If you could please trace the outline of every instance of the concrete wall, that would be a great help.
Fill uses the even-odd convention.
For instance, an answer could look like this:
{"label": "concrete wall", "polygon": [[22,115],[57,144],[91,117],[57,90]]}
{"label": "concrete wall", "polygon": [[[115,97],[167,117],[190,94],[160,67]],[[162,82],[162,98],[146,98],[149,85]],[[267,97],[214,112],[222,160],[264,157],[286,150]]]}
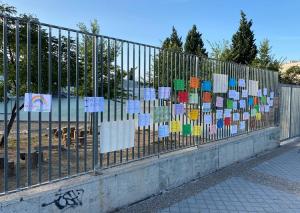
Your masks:
{"label": "concrete wall", "polygon": [[0,197],[0,212],[56,212],[60,211],[69,212],[106,212],[139,201],[164,190],[176,187],[199,177],[206,175],[240,160],[246,159],[263,151],[275,148],[279,145],[279,127],[270,128],[212,143],[201,146],[178,151],[162,155],[159,157],[150,158],[102,171],[101,175],[86,175],[34,188]]}

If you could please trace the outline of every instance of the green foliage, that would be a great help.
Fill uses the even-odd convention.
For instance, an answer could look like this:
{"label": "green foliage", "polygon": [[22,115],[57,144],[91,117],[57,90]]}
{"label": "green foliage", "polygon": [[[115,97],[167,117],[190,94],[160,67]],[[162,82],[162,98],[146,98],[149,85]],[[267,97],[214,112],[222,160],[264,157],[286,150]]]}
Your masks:
{"label": "green foliage", "polygon": [[257,48],[255,42],[254,33],[251,29],[252,25],[252,20],[248,21],[247,20],[245,13],[242,10],[241,13],[240,25],[238,31],[234,34],[232,38],[231,55],[231,60],[237,63],[246,64],[251,64],[251,62],[255,59],[257,52]]}
{"label": "green foliage", "polygon": [[197,29],[196,25],[193,25],[191,30],[188,32],[185,43],[184,47],[185,53],[196,55],[199,57],[203,57],[203,56],[207,57],[208,55],[205,48],[204,49],[204,44],[202,40],[202,35]]}
{"label": "green foliage", "polygon": [[281,73],[280,77],[280,81],[281,83],[292,84],[300,84],[300,66],[293,66],[289,68],[286,71]]}
{"label": "green foliage", "polygon": [[162,48],[165,49],[171,50],[177,52],[182,52],[183,50],[182,45],[183,47],[182,38],[183,37],[179,37],[176,30],[174,26],[172,28],[172,32],[170,36],[165,39],[162,45]]}
{"label": "green foliage", "polygon": [[218,60],[225,61],[229,61],[231,59],[231,55],[230,42],[226,40],[221,41],[223,42],[213,42],[215,43],[209,42],[212,52],[211,53],[211,57]]}

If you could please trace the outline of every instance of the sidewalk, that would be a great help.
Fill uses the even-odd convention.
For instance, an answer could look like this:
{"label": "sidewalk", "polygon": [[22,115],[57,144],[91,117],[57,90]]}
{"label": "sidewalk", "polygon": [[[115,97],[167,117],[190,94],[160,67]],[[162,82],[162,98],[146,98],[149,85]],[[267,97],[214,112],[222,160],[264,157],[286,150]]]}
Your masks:
{"label": "sidewalk", "polygon": [[196,212],[300,212],[300,152],[300,142],[286,145],[273,151],[247,161],[236,164],[203,178],[199,179],[175,189],[166,192],[124,209],[119,212],[159,212],[163,213]]}

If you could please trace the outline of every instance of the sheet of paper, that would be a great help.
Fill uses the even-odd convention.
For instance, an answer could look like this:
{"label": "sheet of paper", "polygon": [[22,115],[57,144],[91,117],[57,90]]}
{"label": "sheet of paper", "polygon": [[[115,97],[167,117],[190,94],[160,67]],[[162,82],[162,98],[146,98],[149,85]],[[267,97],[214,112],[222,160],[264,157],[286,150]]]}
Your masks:
{"label": "sheet of paper", "polygon": [[235,87],[236,85],[236,80],[234,78],[230,78],[229,81],[229,86],[231,87]]}
{"label": "sheet of paper", "polygon": [[245,79],[239,79],[238,82],[238,86],[241,87],[245,87],[246,86],[245,81]]}
{"label": "sheet of paper", "polygon": [[140,113],[140,101],[138,100],[128,100],[127,103],[127,113],[130,114]]}
{"label": "sheet of paper", "polygon": [[25,93],[24,102],[24,111],[27,112],[51,112],[52,100],[52,95],[46,94],[29,93]]}
{"label": "sheet of paper", "polygon": [[240,114],[238,113],[233,113],[233,121],[239,121],[240,119]]}
{"label": "sheet of paper", "polygon": [[199,88],[199,85],[200,79],[196,77],[191,77],[190,80],[190,88],[197,89]]}
{"label": "sheet of paper", "polygon": [[234,99],[236,95],[236,91],[234,90],[229,90],[228,95],[228,97]]}
{"label": "sheet of paper", "polygon": [[251,117],[255,117],[257,112],[258,111],[254,108],[252,109],[251,110]]}
{"label": "sheet of paper", "polygon": [[223,117],[223,110],[216,110],[216,119],[222,119]]}
{"label": "sheet of paper", "polygon": [[147,101],[154,101],[156,98],[155,89],[153,88],[144,88],[144,100]]}
{"label": "sheet of paper", "polygon": [[227,93],[228,89],[228,75],[222,74],[213,74],[213,92],[216,93]]}
{"label": "sheet of paper", "polygon": [[223,104],[224,100],[222,97],[217,96],[216,99],[216,107],[223,108]]}
{"label": "sheet of paper", "polygon": [[235,94],[233,99],[235,100],[239,100],[240,93],[237,91],[235,91]]}
{"label": "sheet of paper", "polygon": [[248,96],[248,90],[242,90],[242,98],[247,98]]}
{"label": "sheet of paper", "polygon": [[246,107],[246,100],[243,99],[239,101],[239,106],[241,109],[245,109]]}
{"label": "sheet of paper", "polygon": [[250,113],[248,112],[243,112],[243,120],[248,120],[250,117]]}
{"label": "sheet of paper", "polygon": [[230,126],[231,122],[231,118],[230,117],[226,117],[224,120],[225,127],[226,126]]}
{"label": "sheet of paper", "polygon": [[270,98],[273,99],[274,97],[274,92],[272,92],[274,91],[270,92]]}
{"label": "sheet of paper", "polygon": [[102,97],[84,97],[84,111],[87,112],[103,112],[104,110],[104,98]]}
{"label": "sheet of paper", "polygon": [[269,97],[267,97],[267,104],[269,104],[271,100],[271,98]]}
{"label": "sheet of paper", "polygon": [[174,82],[174,90],[177,91],[183,91],[185,89],[185,85],[184,80],[180,79],[175,79]]}
{"label": "sheet of paper", "polygon": [[270,112],[270,106],[269,105],[265,105],[265,109],[264,107],[265,111],[266,112]]}
{"label": "sheet of paper", "polygon": [[246,127],[245,123],[246,125],[245,121],[240,121],[239,125],[240,129],[241,130],[245,130],[245,125]]}
{"label": "sheet of paper", "polygon": [[248,100],[248,104],[249,106],[253,106],[254,102],[254,101],[253,97],[249,97]]}
{"label": "sheet of paper", "polygon": [[202,96],[203,94],[203,97],[202,98],[203,102],[211,102],[211,93],[209,92],[203,92]]}
{"label": "sheet of paper", "polygon": [[167,122],[170,120],[170,108],[167,106],[157,106],[159,107],[154,107],[153,120],[154,123]]}
{"label": "sheet of paper", "polygon": [[233,101],[233,110],[237,110],[238,109],[238,105],[237,101]]}
{"label": "sheet of paper", "polygon": [[174,133],[178,133],[182,130],[181,129],[180,121],[171,121],[171,132]]}
{"label": "sheet of paper", "polygon": [[237,125],[231,125],[230,128],[230,133],[233,134],[237,134],[237,129],[238,131]]}
{"label": "sheet of paper", "polygon": [[205,114],[204,117],[204,124],[211,124],[212,122],[212,116],[209,114]]}
{"label": "sheet of paper", "polygon": [[217,129],[216,125],[210,125],[209,130],[209,134],[212,135],[217,133]]}
{"label": "sheet of paper", "polygon": [[211,90],[211,81],[205,80],[207,81],[203,81],[202,84],[202,91],[210,92]]}
{"label": "sheet of paper", "polygon": [[197,109],[192,109],[189,113],[188,115],[189,119],[194,121],[197,120],[198,120],[199,114],[199,110]]}
{"label": "sheet of paper", "polygon": [[259,110],[260,112],[264,112],[265,110],[265,109],[264,105],[259,105]]}
{"label": "sheet of paper", "polygon": [[269,105],[271,107],[273,107],[273,100],[274,99],[270,100]]}
{"label": "sheet of paper", "polygon": [[211,110],[211,103],[203,103],[202,106],[202,112],[210,112]]}
{"label": "sheet of paper", "polygon": [[266,96],[267,96],[268,92],[268,89],[267,88],[263,88],[263,95]]}
{"label": "sheet of paper", "polygon": [[225,109],[224,112],[224,117],[226,118],[227,117],[231,117],[231,115],[232,109]]}
{"label": "sheet of paper", "polygon": [[233,100],[227,99],[227,108],[232,109],[233,107]]}
{"label": "sheet of paper", "polygon": [[182,126],[183,132],[182,130],[183,136],[191,135],[190,134],[192,133],[191,124],[185,124]]}
{"label": "sheet of paper", "polygon": [[218,119],[217,122],[217,128],[223,128],[224,123],[223,119]]}
{"label": "sheet of paper", "polygon": [[168,137],[169,135],[169,126],[167,125],[160,125],[158,128],[158,137],[161,138]]}
{"label": "sheet of paper", "polygon": [[198,93],[189,93],[189,103],[192,104],[198,104]]}
{"label": "sheet of paper", "polygon": [[158,93],[159,99],[169,100],[168,99],[170,98],[171,88],[169,87],[159,87],[158,91],[159,95]]}
{"label": "sheet of paper", "polygon": [[175,115],[180,115],[184,114],[185,110],[184,108],[184,104],[174,104],[174,107]]}
{"label": "sheet of paper", "polygon": [[151,117],[149,113],[141,113],[139,114],[138,115],[138,126],[141,127],[146,127],[150,126],[150,121]]}
{"label": "sheet of paper", "polygon": [[262,90],[260,89],[258,89],[257,94],[258,97],[262,97]]}
{"label": "sheet of paper", "polygon": [[258,81],[250,80],[249,81],[249,89],[248,93],[249,92],[248,94],[251,96],[257,96],[258,88]]}
{"label": "sheet of paper", "polygon": [[256,120],[259,120],[257,121],[261,120],[262,115],[260,114],[262,113],[256,113]]}
{"label": "sheet of paper", "polygon": [[188,101],[188,92],[184,91],[179,91],[178,94],[178,101],[181,103],[187,103]]}
{"label": "sheet of paper", "polygon": [[192,131],[192,135],[195,136],[201,136],[202,134],[202,126],[198,125],[194,125]]}

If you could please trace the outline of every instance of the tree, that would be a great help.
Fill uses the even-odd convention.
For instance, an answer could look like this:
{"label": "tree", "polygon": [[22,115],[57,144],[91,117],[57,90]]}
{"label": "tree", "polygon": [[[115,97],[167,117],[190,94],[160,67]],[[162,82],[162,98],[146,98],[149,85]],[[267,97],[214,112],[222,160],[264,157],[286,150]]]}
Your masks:
{"label": "tree", "polygon": [[193,25],[191,30],[188,32],[185,43],[184,47],[185,53],[196,55],[199,57],[207,57],[208,55],[205,48],[204,49],[204,44],[202,40],[202,35],[197,29],[196,25]]}
{"label": "tree", "polygon": [[209,42],[212,52],[211,53],[211,57],[218,60],[225,61],[229,61],[231,59],[231,55],[230,42],[226,40],[221,41],[223,42],[213,42],[215,43]]}
{"label": "tree", "polygon": [[178,52],[182,52],[183,50],[182,44],[183,45],[182,41],[182,37],[179,37],[176,30],[174,26],[172,28],[172,32],[170,36],[165,39],[162,45],[162,48]]}
{"label": "tree", "polygon": [[253,60],[252,65],[256,67],[264,69],[268,69],[276,71],[280,71],[279,70],[283,61],[282,59],[275,59],[274,55],[272,55],[271,51],[272,47],[270,46],[269,41],[268,39],[264,39],[260,44],[257,57]]}
{"label": "tree", "polygon": [[234,34],[232,38],[231,53],[231,58],[235,63],[250,64],[255,59],[257,52],[257,48],[255,44],[254,32],[251,30],[252,24],[252,20],[248,21],[247,20],[245,13],[242,10],[241,13],[240,25],[238,31]]}
{"label": "tree", "polygon": [[300,84],[300,66],[293,66],[289,68],[286,71],[281,73],[280,78],[281,83],[292,84]]}

